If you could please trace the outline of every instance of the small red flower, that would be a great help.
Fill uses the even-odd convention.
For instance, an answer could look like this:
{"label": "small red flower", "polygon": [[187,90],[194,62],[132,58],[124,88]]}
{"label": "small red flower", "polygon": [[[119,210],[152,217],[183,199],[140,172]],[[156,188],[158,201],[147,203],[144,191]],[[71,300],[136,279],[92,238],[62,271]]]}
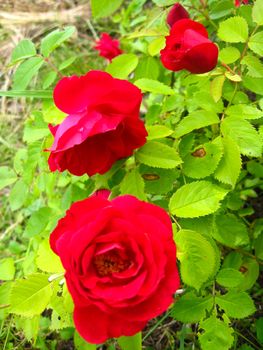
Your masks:
{"label": "small red flower", "polygon": [[77,330],[82,337],[89,342],[97,344],[104,342],[108,339],[123,336],[130,336],[135,334],[145,327],[147,321],[161,314],[171,305],[175,291],[179,288],[180,281],[176,263],[176,249],[173,237],[171,222],[166,212],[158,206],[141,201],[132,196],[121,196],[110,201],[104,196],[97,195],[73,204],[67,212],[65,217],[61,219],[50,237],[50,244],[52,249],[60,258],[66,272],[65,277],[68,289],[73,299],[74,305],[74,322]]}
{"label": "small red flower", "polygon": [[94,48],[99,51],[99,55],[111,61],[113,58],[123,53],[119,46],[120,46],[119,40],[115,39],[114,39],[107,33],[102,33],[100,39],[96,41],[96,44]]}
{"label": "small red flower", "polygon": [[249,0],[235,0],[235,6],[237,7],[241,6],[242,2],[244,4],[249,4]]}
{"label": "small red flower", "polygon": [[144,124],[139,118],[139,112],[142,99],[142,93],[137,87],[127,81],[113,78],[110,74],[100,71],[90,71],[86,75],[66,77],[60,80],[54,90],[54,100],[57,107],[64,112],[69,114],[61,124],[54,127],[50,125],[50,129],[55,138],[52,147],[48,150],[51,152],[48,160],[50,171],[63,171],[67,169],[72,174],[80,176],[86,173],[90,176],[98,173],[102,174],[109,170],[116,160],[130,156],[136,148],[141,147],[146,141],[147,133]]}
{"label": "small red flower", "polygon": [[189,18],[189,14],[185,8],[179,3],[175,3],[168,14],[167,18],[167,22],[170,27],[172,27],[174,23],[180,20],[185,18]]}
{"label": "small red flower", "polygon": [[171,29],[169,36],[166,37],[166,47],[160,52],[161,56],[161,60],[165,68],[174,71],[185,69],[193,73],[204,73],[212,70],[216,66],[218,58],[218,48],[213,42],[208,39],[208,34],[205,27],[199,23],[189,19],[183,19],[176,22]]}

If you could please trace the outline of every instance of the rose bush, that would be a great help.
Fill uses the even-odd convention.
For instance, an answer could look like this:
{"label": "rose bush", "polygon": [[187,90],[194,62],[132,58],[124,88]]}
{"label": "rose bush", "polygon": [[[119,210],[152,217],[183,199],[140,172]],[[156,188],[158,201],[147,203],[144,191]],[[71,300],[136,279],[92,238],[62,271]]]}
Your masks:
{"label": "rose bush", "polygon": [[69,114],[61,124],[54,127],[50,125],[50,129],[54,137],[54,142],[49,151],[51,152],[48,161],[51,172],[57,170],[62,171],[67,170],[75,175],[82,175],[86,173],[90,176],[98,173],[102,174],[109,170],[116,160],[130,156],[133,150],[145,144],[147,133],[143,123],[139,118],[139,111],[143,93],[136,87],[127,81],[113,78],[108,73],[100,71],[89,71],[85,76],[79,76],[65,77],[58,82],[54,90],[54,101],[57,107],[64,112]]}
{"label": "rose bush", "polygon": [[195,21],[188,19],[181,19],[172,26],[169,36],[166,37],[166,47],[160,52],[161,56],[161,60],[165,68],[174,71],[185,69],[193,73],[204,73],[212,70],[216,66],[218,57],[218,48],[213,42],[208,39],[208,34],[206,28],[201,24]]}
{"label": "rose bush", "polygon": [[139,200],[132,196],[121,196],[109,201],[105,196],[105,192],[99,195],[74,203],[68,211],[65,217],[61,219],[50,237],[51,248],[59,256],[66,271],[65,276],[68,288],[74,301],[74,323],[81,336],[89,342],[94,343],[101,343],[109,338],[132,335],[140,331],[146,324],[148,320],[164,312],[173,301],[173,295],[179,286],[179,277],[176,265],[176,248],[173,240],[172,227],[169,217],[164,210],[154,205]]}
{"label": "rose bush", "polygon": [[94,48],[99,51],[99,55],[109,60],[110,61],[115,57],[119,55],[124,52],[120,49],[120,43],[117,39],[113,39],[108,33],[102,33],[100,39],[96,41],[96,46],[95,44]]}

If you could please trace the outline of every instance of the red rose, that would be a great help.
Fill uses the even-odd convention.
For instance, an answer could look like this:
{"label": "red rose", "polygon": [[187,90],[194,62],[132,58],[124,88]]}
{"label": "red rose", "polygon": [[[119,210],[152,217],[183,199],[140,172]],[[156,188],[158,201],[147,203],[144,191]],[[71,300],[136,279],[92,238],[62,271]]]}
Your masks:
{"label": "red rose", "polygon": [[119,48],[120,44],[118,40],[116,39],[112,39],[110,35],[106,33],[102,33],[100,39],[96,41],[96,45],[94,48],[99,51],[99,55],[105,58],[110,60],[110,61],[115,57],[123,53],[123,51]]}
{"label": "red rose", "polygon": [[167,18],[167,22],[170,27],[172,27],[174,23],[180,20],[185,18],[189,18],[189,14],[185,8],[179,3],[175,3],[169,12]]}
{"label": "red rose", "polygon": [[235,0],[235,6],[237,7],[241,6],[242,3],[247,4],[249,3],[249,0]]}
{"label": "red rose", "polygon": [[62,171],[66,169],[74,175],[82,175],[86,173],[91,176],[96,173],[102,174],[109,170],[116,160],[130,156],[135,149],[143,145],[146,141],[147,133],[143,123],[139,118],[139,111],[142,98],[141,91],[135,86],[127,81],[113,78],[107,73],[99,71],[90,71],[86,75],[78,77],[74,76],[61,79],[56,86],[54,92],[54,99],[56,106],[64,112],[69,114],[61,124],[54,127],[50,127],[54,140],[48,162],[51,171],[57,170]]}
{"label": "red rose", "polygon": [[74,302],[74,322],[77,330],[84,339],[91,343],[102,343],[109,338],[118,337],[123,335],[130,336],[140,331],[146,324],[148,320],[164,312],[173,301],[173,295],[178,288],[180,282],[176,262],[176,248],[173,240],[172,227],[169,217],[163,209],[128,195],[118,197],[110,201],[104,196],[96,195],[82,201],[74,203],[67,212],[65,217],[61,219],[50,237],[51,248],[60,258],[65,269],[65,276],[68,288]]}
{"label": "red rose", "polygon": [[193,73],[204,73],[210,71],[216,66],[218,57],[218,49],[216,45],[208,39],[208,34],[205,27],[199,23],[189,19],[183,19],[176,22],[171,29],[169,36],[166,37],[166,46],[161,52],[161,61],[166,68],[173,71],[177,71],[185,69]]}

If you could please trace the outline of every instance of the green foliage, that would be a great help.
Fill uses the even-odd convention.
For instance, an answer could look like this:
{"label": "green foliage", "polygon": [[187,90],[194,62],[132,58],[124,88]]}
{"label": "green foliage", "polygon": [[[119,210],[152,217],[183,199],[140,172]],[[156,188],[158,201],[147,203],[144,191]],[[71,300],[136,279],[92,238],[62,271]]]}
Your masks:
{"label": "green foliage", "polygon": [[225,269],[221,269],[217,275],[216,280],[219,285],[230,288],[236,287],[242,282],[243,278],[243,276],[241,272],[232,268],[223,268]]}
{"label": "green foliage", "polygon": [[139,61],[137,56],[133,54],[123,54],[114,58],[111,63],[107,66],[106,71],[112,75],[113,77],[121,79],[125,79],[134,71],[137,66]]}
{"label": "green foliage", "polygon": [[244,318],[252,314],[256,311],[254,304],[251,298],[246,292],[234,291],[229,291],[226,295],[216,296],[215,300],[218,305],[224,310],[229,317],[238,318]]}
{"label": "green foliage", "polygon": [[117,341],[122,350],[141,350],[142,348],[141,344],[142,340],[142,337],[141,332],[140,332],[135,335],[129,337],[123,336],[117,339]]}
{"label": "green foliage", "polygon": [[62,30],[57,29],[53,31],[43,38],[41,42],[40,49],[41,54],[45,57],[49,57],[50,54],[65,41],[73,35],[75,31],[75,27],[73,26],[69,26]]}
{"label": "green foliage", "polygon": [[1,189],[12,184],[13,183],[17,180],[17,177],[14,171],[6,166],[2,166],[1,168],[0,166],[0,189]]}
{"label": "green foliage", "polygon": [[13,88],[15,90],[24,90],[28,86],[32,79],[38,72],[42,65],[43,65],[44,61],[42,57],[32,57],[20,64],[16,71],[14,75],[14,79]]}
{"label": "green foliage", "polygon": [[246,42],[246,41],[248,37],[248,26],[246,21],[243,17],[235,16],[237,17],[232,17],[220,23],[218,31],[218,37],[222,40],[231,43]]}
{"label": "green foliage", "polygon": [[122,181],[120,185],[120,188],[121,194],[129,194],[133,195],[142,200],[146,200],[146,197],[144,191],[144,182],[137,169],[133,169],[133,170],[126,174]]}
{"label": "green foliage", "polygon": [[11,63],[13,64],[19,62],[19,61],[36,55],[36,50],[34,45],[32,41],[28,39],[24,39],[20,41],[13,51],[11,57]]}
{"label": "green foliage", "polygon": [[143,91],[146,92],[151,92],[156,94],[171,95],[175,94],[174,90],[172,89],[168,86],[156,80],[144,78],[143,78],[136,80],[134,84]]}
{"label": "green foliage", "polygon": [[112,1],[104,0],[91,0],[91,4],[92,14],[95,18],[100,18],[109,16],[117,10],[121,5],[123,1],[124,0],[110,0]]}

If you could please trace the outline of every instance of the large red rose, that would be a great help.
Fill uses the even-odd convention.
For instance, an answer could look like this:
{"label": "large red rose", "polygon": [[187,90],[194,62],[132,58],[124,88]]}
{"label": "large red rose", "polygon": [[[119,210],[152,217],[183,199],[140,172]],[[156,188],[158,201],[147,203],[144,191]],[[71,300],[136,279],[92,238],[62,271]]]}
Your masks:
{"label": "large red rose", "polygon": [[54,100],[57,107],[64,112],[69,114],[61,124],[50,128],[54,138],[53,146],[48,150],[51,152],[48,161],[51,172],[57,170],[62,171],[67,170],[75,175],[82,175],[86,173],[90,176],[96,173],[102,174],[109,170],[116,160],[130,156],[135,149],[143,145],[146,141],[147,133],[143,123],[139,118],[139,111],[142,98],[141,91],[135,86],[127,81],[113,78],[108,73],[99,71],[91,71],[83,76],[65,77],[59,81],[54,90]]}
{"label": "large red rose", "polygon": [[180,282],[176,262],[176,248],[173,240],[172,227],[169,217],[164,210],[154,205],[141,201],[134,197],[129,195],[117,197],[111,201],[107,199],[105,195],[99,195],[74,203],[67,212],[65,217],[61,219],[50,237],[51,248],[59,256],[66,271],[65,276],[68,288],[74,302],[74,322],[77,330],[84,339],[91,343],[101,343],[110,338],[122,336],[130,336],[140,331],[146,324],[148,320],[164,312],[173,301],[173,295],[178,288]]}
{"label": "large red rose", "polygon": [[185,69],[193,73],[204,73],[210,71],[216,66],[218,58],[218,48],[213,42],[208,39],[208,33],[203,25],[190,19],[183,19],[176,22],[171,29],[169,36],[166,37],[166,46],[161,52],[161,61],[166,68],[173,71],[177,71]]}
{"label": "large red rose", "polygon": [[99,51],[99,55],[111,61],[113,58],[123,53],[123,52],[120,48],[120,44],[118,40],[117,39],[113,39],[108,33],[102,33],[100,39],[96,41],[96,46],[95,44],[94,48]]}
{"label": "large red rose", "polygon": [[172,27],[174,23],[180,20],[185,18],[189,18],[189,14],[185,8],[179,3],[175,3],[169,12],[167,18],[167,22],[170,27]]}

